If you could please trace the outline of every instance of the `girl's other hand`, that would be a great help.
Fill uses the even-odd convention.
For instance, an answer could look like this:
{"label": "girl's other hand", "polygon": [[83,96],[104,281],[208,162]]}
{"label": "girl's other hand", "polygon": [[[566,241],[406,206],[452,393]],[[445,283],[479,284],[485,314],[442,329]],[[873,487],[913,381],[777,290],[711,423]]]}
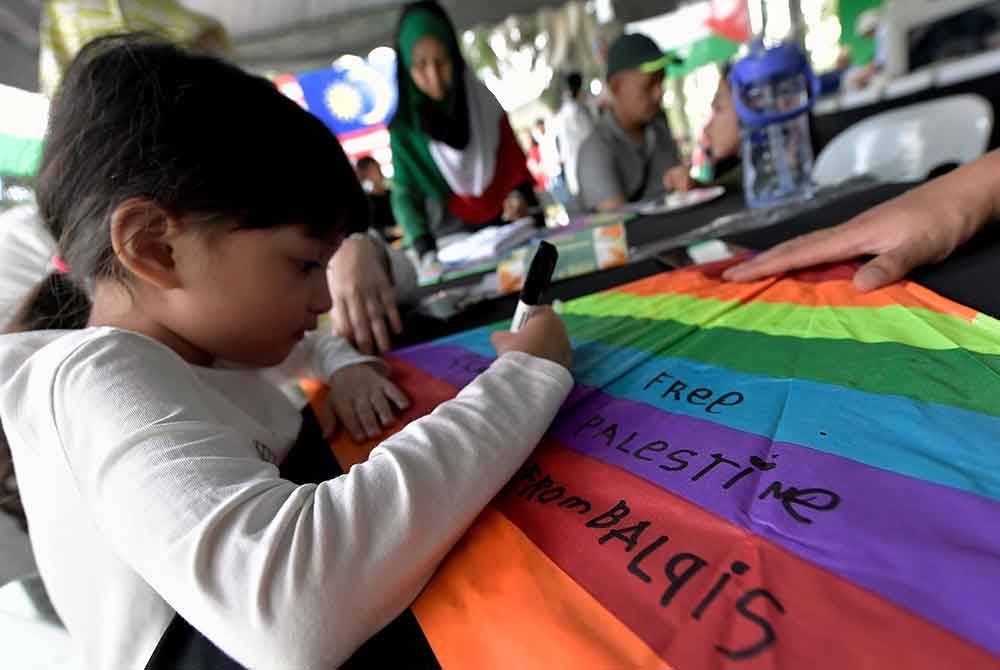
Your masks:
{"label": "girl's other hand", "polygon": [[399,411],[407,409],[410,403],[405,393],[374,367],[368,364],[356,364],[342,368],[333,374],[330,380],[331,387],[330,400],[336,414],[356,442],[361,442],[381,436],[386,428],[396,420],[393,404]]}
{"label": "girl's other hand", "polygon": [[491,337],[491,342],[499,355],[512,351],[519,351],[550,360],[571,370],[573,359],[572,348],[563,322],[550,307],[546,306],[536,310],[518,333],[503,331],[494,332]]}

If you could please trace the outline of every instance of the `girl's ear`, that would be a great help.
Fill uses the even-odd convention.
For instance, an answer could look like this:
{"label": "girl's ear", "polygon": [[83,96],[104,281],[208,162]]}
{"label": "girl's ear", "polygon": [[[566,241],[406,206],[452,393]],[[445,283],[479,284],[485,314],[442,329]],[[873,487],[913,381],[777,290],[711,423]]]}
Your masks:
{"label": "girl's ear", "polygon": [[118,260],[125,269],[140,280],[163,289],[179,288],[180,284],[175,257],[174,243],[182,228],[181,223],[155,202],[147,198],[135,197],[127,200],[118,205],[112,213],[110,224],[111,243]]}

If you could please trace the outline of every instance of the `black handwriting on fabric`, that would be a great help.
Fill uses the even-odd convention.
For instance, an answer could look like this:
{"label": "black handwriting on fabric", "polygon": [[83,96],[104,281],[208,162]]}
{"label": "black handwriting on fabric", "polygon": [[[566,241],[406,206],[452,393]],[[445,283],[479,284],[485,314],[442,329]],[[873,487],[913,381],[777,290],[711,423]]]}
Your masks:
{"label": "black handwriting on fabric", "polygon": [[685,402],[691,405],[704,407],[704,411],[709,414],[720,414],[723,408],[733,407],[744,402],[745,396],[740,391],[729,391],[721,394],[714,390],[703,386],[692,388],[689,383],[665,371],[661,371],[653,377],[643,386],[643,390],[658,393],[661,399],[672,399],[679,402]]}
{"label": "black handwriting on fabric", "polygon": [[[584,527],[596,531],[596,544],[603,551],[617,549],[631,555],[625,574],[660,589],[655,601],[661,608],[670,608],[679,594],[693,589],[698,602],[688,615],[696,622],[700,622],[722,593],[734,583],[734,578],[750,573],[753,568],[749,562],[734,560],[711,583],[707,590],[705,580],[697,578],[717,568],[691,547],[674,548],[668,534],[655,527],[652,520],[637,518],[626,499],[620,499],[610,507],[594,515],[591,502],[569,491],[568,486],[557,481],[532,461],[523,467],[508,486],[508,490],[521,501],[547,506],[552,509],[566,508],[580,517]],[[742,594],[732,606],[736,614],[754,625],[759,631],[757,637],[736,648],[715,643],[714,650],[734,661],[749,660],[777,644],[778,638],[770,618],[771,610],[778,615],[786,615],[785,606],[770,590],[755,587]],[[759,599],[765,606],[750,610],[750,605]]]}
{"label": "black handwriting on fabric", "polygon": [[[812,512],[832,512],[841,504],[840,494],[826,488],[811,486],[803,488],[784,484],[776,478],[779,463],[752,455],[747,458],[723,453],[720,449],[705,453],[689,447],[694,446],[704,450],[704,444],[676,447],[662,435],[642,434],[638,431],[624,428],[599,414],[593,414],[573,429],[572,437],[576,439],[598,441],[610,449],[630,455],[641,466],[646,463],[653,464],[663,473],[688,473],[690,481],[719,487],[726,491],[734,490],[745,479],[745,486],[765,486],[756,499],[778,501],[786,514],[798,523],[813,524]],[[658,479],[668,482],[665,476],[657,474]],[[776,474],[768,476],[766,487],[764,473]]]}

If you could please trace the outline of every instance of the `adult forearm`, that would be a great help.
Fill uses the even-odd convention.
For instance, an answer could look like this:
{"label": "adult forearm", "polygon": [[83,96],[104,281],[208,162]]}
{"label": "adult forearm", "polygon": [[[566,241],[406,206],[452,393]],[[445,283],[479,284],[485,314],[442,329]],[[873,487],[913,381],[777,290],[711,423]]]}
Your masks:
{"label": "adult forearm", "polygon": [[954,215],[941,224],[952,226],[960,241],[966,240],[992,219],[1000,217],[1000,150],[995,150],[975,161],[960,167],[948,174],[928,183],[920,188],[927,191],[927,195],[939,200]]}

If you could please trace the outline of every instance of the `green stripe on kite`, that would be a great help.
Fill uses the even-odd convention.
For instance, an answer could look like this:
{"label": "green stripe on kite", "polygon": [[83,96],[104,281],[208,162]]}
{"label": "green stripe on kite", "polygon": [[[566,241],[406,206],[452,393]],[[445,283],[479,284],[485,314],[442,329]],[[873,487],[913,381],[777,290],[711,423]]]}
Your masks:
{"label": "green stripe on kite", "polygon": [[[733,370],[779,378],[796,378],[831,384],[882,395],[897,395],[925,402],[937,403],[1000,417],[1000,404],[993,396],[971,392],[992,387],[1000,374],[1000,357],[972,353],[960,349],[942,350],[918,349],[894,343],[867,344],[853,340],[783,337],[726,328],[701,329],[678,321],[658,320],[653,328],[649,320],[633,319],[632,327],[624,327],[621,320],[573,314],[562,314],[577,344],[591,341],[613,346],[625,346],[646,351],[657,356],[683,358]],[[898,372],[900,364],[906,369],[920,368],[922,374],[901,376]]]}
{"label": "green stripe on kite", "polygon": [[660,321],[672,320],[706,329],[726,328],[739,331],[760,333],[772,336],[832,340],[851,340],[869,344],[894,343],[929,350],[962,350],[1000,356],[1000,336],[997,324],[985,325],[988,316],[970,323],[962,319],[930,310],[893,306],[873,308],[853,307],[808,307],[785,303],[721,301],[675,294],[653,297],[641,297],[614,292],[586,296],[568,303],[561,314],[597,317],[627,317]]}

